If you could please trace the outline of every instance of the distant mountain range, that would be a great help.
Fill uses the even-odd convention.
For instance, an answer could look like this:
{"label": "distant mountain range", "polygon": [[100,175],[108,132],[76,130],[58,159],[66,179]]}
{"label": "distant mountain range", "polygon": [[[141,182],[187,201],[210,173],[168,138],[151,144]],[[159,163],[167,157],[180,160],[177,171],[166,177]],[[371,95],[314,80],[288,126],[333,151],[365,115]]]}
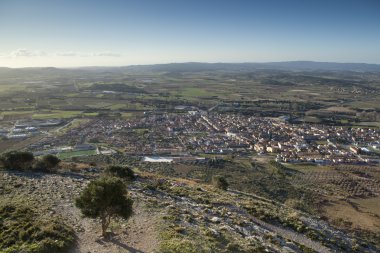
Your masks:
{"label": "distant mountain range", "polygon": [[16,78],[21,76],[26,77],[45,77],[50,76],[64,77],[68,75],[72,77],[79,76],[84,74],[99,73],[109,73],[148,72],[191,72],[214,71],[239,71],[246,72],[258,70],[274,70],[297,71],[344,71],[367,72],[380,72],[380,64],[352,63],[318,62],[308,61],[290,61],[286,62],[251,63],[202,63],[198,62],[176,63],[163,64],[145,65],[136,65],[116,67],[91,67],[69,68],[56,68],[52,67],[30,68],[10,68],[0,67],[0,78]]}
{"label": "distant mountain range", "polygon": [[376,72],[380,71],[380,64],[352,63],[319,62],[307,61],[290,61],[286,62],[279,62],[257,63],[202,63],[198,62],[178,63],[148,65],[135,65],[126,67],[127,69],[141,71],[169,71],[182,72],[205,71],[225,70],[228,71],[250,71],[260,69],[290,70],[313,71],[319,70],[324,71],[347,71],[370,72]]}

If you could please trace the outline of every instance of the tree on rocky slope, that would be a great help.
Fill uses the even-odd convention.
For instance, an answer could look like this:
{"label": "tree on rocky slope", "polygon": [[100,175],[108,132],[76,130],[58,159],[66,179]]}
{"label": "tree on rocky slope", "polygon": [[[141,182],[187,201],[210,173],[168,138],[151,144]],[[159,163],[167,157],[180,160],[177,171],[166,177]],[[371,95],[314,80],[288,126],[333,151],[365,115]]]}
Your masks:
{"label": "tree on rocky slope", "polygon": [[128,194],[126,186],[121,179],[113,177],[104,177],[97,180],[90,182],[75,201],[76,206],[81,209],[84,216],[92,218],[100,218],[102,226],[102,235],[107,238],[107,230],[113,217],[118,216],[127,219],[132,216],[133,212],[132,206],[134,201],[126,194]]}

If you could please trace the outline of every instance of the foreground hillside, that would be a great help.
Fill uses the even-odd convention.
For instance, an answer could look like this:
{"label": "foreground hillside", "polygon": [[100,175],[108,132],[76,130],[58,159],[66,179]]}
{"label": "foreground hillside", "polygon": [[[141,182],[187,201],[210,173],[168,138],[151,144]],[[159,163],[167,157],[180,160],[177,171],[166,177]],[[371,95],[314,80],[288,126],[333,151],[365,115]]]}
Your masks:
{"label": "foreground hillside", "polygon": [[[112,237],[109,241],[102,238],[99,222],[81,216],[80,211],[74,205],[74,200],[91,179],[99,177],[98,173],[63,173],[53,174],[10,172],[0,172],[0,191],[1,205],[27,206],[39,213],[43,220],[57,219],[73,230],[76,238],[68,252],[266,252],[378,252],[378,248],[368,242],[351,237],[346,234],[331,227],[317,218],[262,197],[236,191],[222,191],[211,186],[191,181],[158,176],[153,174],[141,173],[134,182],[129,182],[129,191],[135,203],[133,218],[127,221],[118,220],[111,223]],[[14,243],[28,247],[28,241],[22,241],[21,235],[16,235]],[[0,245],[2,252],[16,252],[4,243]],[[1,217],[3,226],[7,225],[5,217]]]}

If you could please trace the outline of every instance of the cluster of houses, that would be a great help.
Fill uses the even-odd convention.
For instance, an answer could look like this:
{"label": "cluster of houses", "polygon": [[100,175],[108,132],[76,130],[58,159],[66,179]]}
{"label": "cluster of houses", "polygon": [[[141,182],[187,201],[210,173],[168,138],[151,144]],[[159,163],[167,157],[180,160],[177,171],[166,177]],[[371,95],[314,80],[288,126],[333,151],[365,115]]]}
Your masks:
{"label": "cluster of houses", "polygon": [[212,125],[214,129],[218,129],[228,135],[233,136],[237,139],[253,148],[258,154],[271,153],[276,154],[276,160],[284,162],[310,162],[323,164],[342,163],[379,163],[379,158],[378,154],[379,149],[380,133],[379,129],[361,128],[351,128],[322,125],[304,124],[291,124],[283,120],[266,118],[250,117],[235,114],[225,115],[215,114],[207,117],[208,122]]}
{"label": "cluster of houses", "polygon": [[100,143],[129,155],[144,156],[165,156],[182,157],[197,156],[201,154],[227,154],[232,153],[242,155],[252,154],[252,152],[273,154],[277,161],[290,162],[311,162],[324,164],[337,163],[367,163],[379,161],[380,135],[380,130],[367,128],[353,128],[307,124],[291,124],[284,120],[271,118],[255,117],[231,113],[227,114],[200,112],[192,110],[188,113],[171,113],[147,114],[140,118],[122,119],[112,119],[102,118],[94,119],[75,128],[70,129],[60,136],[48,136],[37,143],[33,143],[30,147],[31,150],[40,150],[46,146],[55,147],[82,145],[86,143]]}

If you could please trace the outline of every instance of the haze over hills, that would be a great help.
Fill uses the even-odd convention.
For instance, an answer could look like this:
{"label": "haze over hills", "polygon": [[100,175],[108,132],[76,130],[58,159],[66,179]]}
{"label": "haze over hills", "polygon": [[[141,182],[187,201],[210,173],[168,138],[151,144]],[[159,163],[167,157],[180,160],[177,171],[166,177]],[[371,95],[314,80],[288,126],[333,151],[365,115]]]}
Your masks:
{"label": "haze over hills", "polygon": [[175,63],[144,65],[135,65],[115,67],[93,66],[88,66],[73,68],[38,67],[22,68],[16,68],[0,67],[0,75],[4,78],[10,78],[22,75],[25,77],[29,75],[31,76],[50,75],[60,75],[69,73],[74,76],[94,72],[104,72],[104,71],[112,73],[125,72],[191,72],[214,71],[225,71],[232,72],[241,71],[245,72],[257,70],[273,70],[296,71],[342,71],[365,72],[380,72],[380,64],[354,63],[321,62],[309,61],[288,61],[286,62],[249,63],[216,63],[194,62]]}
{"label": "haze over hills", "polygon": [[156,71],[212,71],[216,70],[237,71],[250,71],[259,69],[290,70],[322,70],[337,71],[335,70],[344,71],[361,71],[365,72],[374,71],[380,71],[380,64],[352,63],[321,62],[307,61],[288,61],[286,62],[278,62],[256,63],[202,63],[198,62],[176,63],[165,64],[145,65],[140,65],[128,66],[127,69]]}

